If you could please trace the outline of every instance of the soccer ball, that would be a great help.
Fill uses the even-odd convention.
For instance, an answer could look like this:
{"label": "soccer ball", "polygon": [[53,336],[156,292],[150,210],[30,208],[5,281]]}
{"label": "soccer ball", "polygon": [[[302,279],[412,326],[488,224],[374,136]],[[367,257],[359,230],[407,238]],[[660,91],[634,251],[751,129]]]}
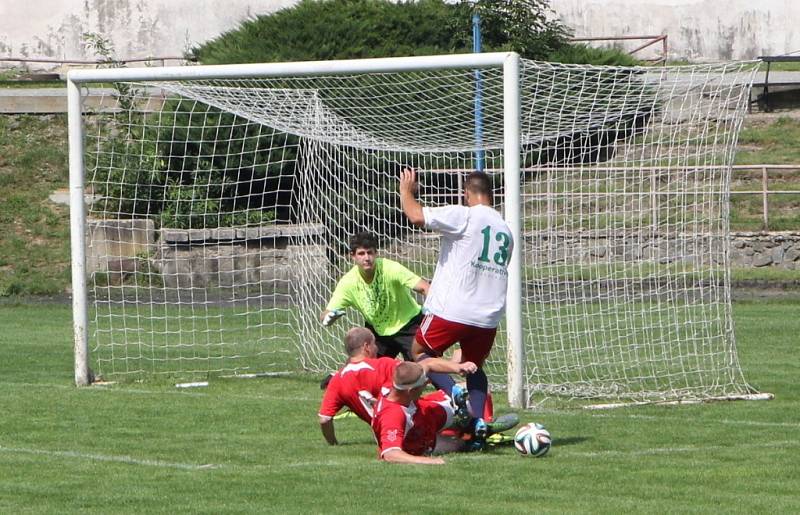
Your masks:
{"label": "soccer ball", "polygon": [[546,455],[551,446],[551,435],[541,424],[535,423],[528,423],[520,428],[516,433],[514,437],[514,446],[521,455],[526,456],[540,457]]}

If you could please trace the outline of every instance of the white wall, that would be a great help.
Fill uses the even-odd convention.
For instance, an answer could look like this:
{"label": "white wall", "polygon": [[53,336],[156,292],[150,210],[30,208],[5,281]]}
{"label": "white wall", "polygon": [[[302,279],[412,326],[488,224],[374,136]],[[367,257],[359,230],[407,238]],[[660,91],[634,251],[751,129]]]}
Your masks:
{"label": "white wall", "polygon": [[[84,31],[97,33],[113,40],[117,58],[181,55],[188,49],[233,28],[248,17],[271,12],[295,4],[297,0],[0,0],[0,57],[44,57],[60,59],[93,59],[97,57],[84,50],[81,35]],[[695,60],[721,60],[751,58],[761,55],[785,53],[800,50],[800,0],[551,0],[551,5],[565,22],[574,29],[577,36],[669,34],[670,58],[689,58]],[[638,43],[628,43],[626,48],[632,48]]]}
{"label": "white wall", "polygon": [[255,15],[266,14],[297,2],[293,0],[0,0],[0,57],[43,57],[59,59],[94,59],[98,57],[84,49],[81,34],[85,32],[96,33],[112,40],[117,58],[132,58],[152,56],[180,56],[188,49],[235,27],[242,21]]}
{"label": "white wall", "polygon": [[[551,0],[551,5],[566,24],[574,29],[576,37],[585,36],[668,34],[671,59],[687,58],[693,60],[711,61],[754,58],[763,55],[778,55],[800,50],[800,0]],[[627,43],[625,48],[632,49],[640,43]]]}

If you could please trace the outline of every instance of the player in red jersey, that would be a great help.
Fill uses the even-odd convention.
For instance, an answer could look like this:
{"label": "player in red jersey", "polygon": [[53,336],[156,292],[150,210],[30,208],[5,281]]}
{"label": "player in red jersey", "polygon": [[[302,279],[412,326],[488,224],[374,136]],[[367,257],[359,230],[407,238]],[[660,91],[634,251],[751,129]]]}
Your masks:
{"label": "player in red jersey", "polygon": [[451,427],[454,417],[454,409],[449,397],[440,390],[420,398],[422,392],[429,381],[421,364],[412,362],[401,362],[395,368],[392,387],[389,393],[378,400],[371,425],[379,447],[379,459],[395,463],[430,464],[445,464],[444,458],[430,456],[435,447],[437,435],[441,430]]}
{"label": "player in red jersey", "polygon": [[[322,433],[328,443],[335,446],[338,442],[335,435],[333,416],[342,408],[346,406],[365,422],[371,423],[374,407],[380,395],[389,392],[392,385],[394,370],[401,362],[389,357],[376,358],[378,350],[373,333],[365,328],[357,327],[349,330],[345,337],[345,349],[349,357],[347,364],[333,375],[326,389],[319,412],[319,420]],[[424,366],[426,370],[464,375],[474,372],[477,368],[475,364],[470,362],[459,363],[442,359],[425,359]]]}

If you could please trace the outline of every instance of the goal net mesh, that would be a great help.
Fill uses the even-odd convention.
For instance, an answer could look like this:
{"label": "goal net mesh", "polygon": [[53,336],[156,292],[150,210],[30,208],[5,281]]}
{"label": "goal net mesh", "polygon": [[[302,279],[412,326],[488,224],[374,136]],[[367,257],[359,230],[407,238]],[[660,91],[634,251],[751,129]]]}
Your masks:
{"label": "goal net mesh", "polygon": [[[158,375],[173,378],[302,370],[325,373],[343,364],[342,336],[347,328],[364,323],[355,310],[328,329],[318,319],[337,281],[351,266],[346,244],[353,233],[372,230],[381,241],[380,255],[399,261],[424,278],[432,277],[438,253],[438,235],[410,226],[399,208],[398,173],[406,165],[420,170],[420,200],[427,206],[461,203],[462,180],[481,161],[495,180],[497,208],[504,213],[503,144],[503,71],[451,70],[229,80],[122,83],[83,90],[88,207],[87,271],[90,295],[90,356],[94,374],[110,380]],[[640,400],[699,399],[752,392],[738,365],[731,314],[728,247],[728,203],[731,163],[755,67],[753,63],[656,68],[628,68],[561,65],[521,60],[521,239],[514,250],[522,257],[522,315],[528,402],[549,398],[602,398]],[[495,389],[505,385],[507,344],[502,324],[486,370]]]}

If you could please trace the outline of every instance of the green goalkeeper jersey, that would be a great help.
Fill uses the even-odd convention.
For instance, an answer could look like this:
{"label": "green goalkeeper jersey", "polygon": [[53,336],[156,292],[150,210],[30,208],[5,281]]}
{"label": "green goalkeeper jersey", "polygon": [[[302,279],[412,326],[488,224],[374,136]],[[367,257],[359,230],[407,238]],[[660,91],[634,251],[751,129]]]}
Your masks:
{"label": "green goalkeeper jersey", "polygon": [[377,258],[375,264],[375,273],[373,279],[369,284],[364,281],[356,265],[340,279],[326,308],[330,311],[352,307],[360,311],[366,320],[379,336],[388,336],[396,333],[421,311],[411,291],[422,279],[399,263],[386,258]]}

